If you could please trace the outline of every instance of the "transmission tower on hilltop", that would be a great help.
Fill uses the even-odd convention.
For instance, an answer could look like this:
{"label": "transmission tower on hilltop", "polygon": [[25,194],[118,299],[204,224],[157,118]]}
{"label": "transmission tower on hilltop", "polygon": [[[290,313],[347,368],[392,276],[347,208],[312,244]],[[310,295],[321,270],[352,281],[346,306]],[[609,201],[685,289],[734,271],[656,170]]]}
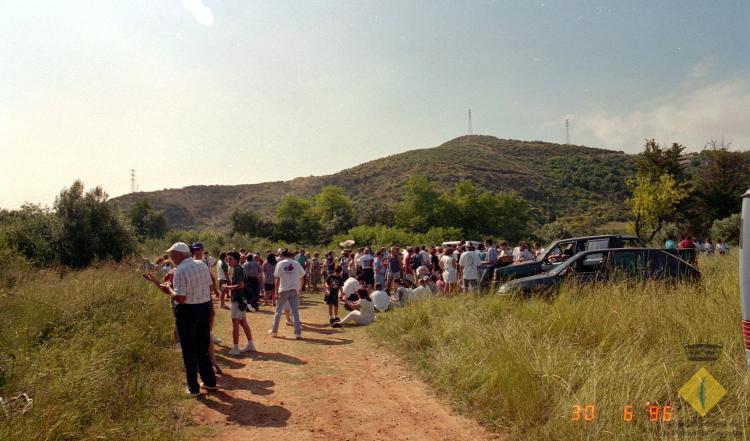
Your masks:
{"label": "transmission tower on hilltop", "polygon": [[472,120],[472,113],[471,109],[468,109],[468,129],[467,134],[469,135],[473,135]]}
{"label": "transmission tower on hilltop", "polygon": [[569,121],[566,117],[565,122],[565,126],[566,136],[565,141],[566,139],[566,145],[570,145],[571,142],[570,137]]}
{"label": "transmission tower on hilltop", "polygon": [[137,190],[135,175],[135,171],[134,169],[130,169],[131,187],[131,193],[135,193]]}

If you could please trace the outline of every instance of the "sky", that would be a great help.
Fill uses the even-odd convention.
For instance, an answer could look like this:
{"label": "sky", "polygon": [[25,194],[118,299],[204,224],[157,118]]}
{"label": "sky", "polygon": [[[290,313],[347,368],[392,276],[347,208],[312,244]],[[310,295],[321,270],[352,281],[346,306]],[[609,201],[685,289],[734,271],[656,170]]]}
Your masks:
{"label": "sky", "polygon": [[7,169],[0,177],[0,208],[16,208],[25,202],[53,205],[56,194],[79,178],[89,187],[101,185],[112,197],[130,192],[130,169],[134,169],[139,190],[148,191],[192,185],[256,183],[332,173],[376,158],[416,148],[432,147],[468,132],[467,111],[472,108],[474,133],[521,140],[565,141],[565,119],[570,121],[571,143],[637,153],[647,137],[667,145],[677,141],[697,152],[709,141],[724,139],[738,150],[750,147],[750,0],[588,1],[299,0],[127,0],[67,1],[7,0],[0,3],[0,156]]}

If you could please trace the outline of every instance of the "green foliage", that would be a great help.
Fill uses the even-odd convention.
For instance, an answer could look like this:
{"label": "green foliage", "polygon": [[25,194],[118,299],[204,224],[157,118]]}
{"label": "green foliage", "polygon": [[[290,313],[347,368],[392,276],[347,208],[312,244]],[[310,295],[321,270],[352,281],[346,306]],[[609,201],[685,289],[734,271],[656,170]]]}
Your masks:
{"label": "green foliage", "polygon": [[318,215],[313,209],[311,202],[296,195],[288,194],[280,202],[277,211],[277,220],[274,231],[274,237],[280,240],[291,242],[296,242],[317,243],[321,235],[322,229]]}
{"label": "green foliage", "polygon": [[337,247],[339,243],[349,239],[354,240],[357,245],[369,245],[374,247],[399,245],[403,246],[410,245],[426,245],[439,244],[445,241],[454,240],[459,240],[464,237],[463,231],[459,228],[451,227],[434,227],[423,233],[414,233],[398,227],[390,227],[383,225],[368,226],[364,225],[360,225],[351,229],[345,234],[340,234],[333,237],[331,247]]}
{"label": "green foliage", "polygon": [[678,182],[685,182],[686,176],[681,161],[683,152],[685,147],[677,143],[673,143],[670,148],[663,148],[653,139],[648,139],[645,144],[644,151],[636,158],[636,162],[638,169],[638,174],[642,176],[647,176],[656,181],[663,174],[670,174]]}
{"label": "green foliage", "polygon": [[57,242],[61,263],[76,268],[85,267],[95,259],[105,260],[111,258],[118,261],[128,254],[135,250],[135,237],[122,218],[122,214],[115,204],[107,200],[108,196],[101,187],[96,187],[85,193],[83,183],[77,179],[71,187],[61,191],[55,202],[55,210],[60,223],[60,235]]}
{"label": "green foliage", "polygon": [[440,198],[440,193],[436,190],[434,185],[428,181],[426,177],[419,175],[408,178],[407,182],[400,202],[396,205],[395,212],[395,219],[396,225],[411,231],[420,232],[426,232],[431,226],[442,224],[441,216],[445,215]]}
{"label": "green foliage", "polygon": [[483,235],[495,235],[514,241],[528,236],[530,218],[528,205],[523,199],[511,194],[502,193],[494,194],[488,191],[480,191],[471,181],[465,180],[458,182],[452,191],[440,194],[434,190],[434,185],[423,176],[414,176],[409,179],[401,202],[397,205],[395,218],[398,226],[410,231],[423,232],[434,226],[462,229],[468,238],[479,238]]}
{"label": "green foliage", "polygon": [[568,229],[565,222],[559,220],[543,225],[539,230],[538,234],[542,240],[546,243],[550,243],[554,241],[559,239],[563,239],[573,237],[571,232]]}
{"label": "green foliage", "polygon": [[18,211],[0,211],[0,248],[18,253],[24,256],[30,264],[37,266],[49,266],[57,263],[56,240],[60,233],[60,224],[55,214],[49,210],[35,205],[24,205]]}
{"label": "green foliage", "polygon": [[670,174],[664,174],[654,181],[651,176],[640,175],[631,182],[633,195],[629,202],[633,218],[633,228],[635,233],[647,243],[651,242],[665,224],[674,218],[677,205],[688,196],[683,185],[678,184]]}
{"label": "green foliage", "polygon": [[354,211],[351,199],[340,186],[327,185],[315,196],[313,209],[318,216],[324,235],[329,238],[336,233],[344,232],[352,226],[354,222]]}
{"label": "green foliage", "polygon": [[255,211],[248,209],[237,208],[230,215],[231,226],[230,235],[241,234],[258,237],[266,237],[273,234],[273,223],[260,217]]}
{"label": "green foliage", "polygon": [[[597,286],[566,284],[554,299],[507,298],[500,296],[460,296],[456,298],[427,298],[379,316],[369,330],[372,336],[402,354],[440,394],[451,400],[455,407],[511,440],[679,440],[700,441],[727,428],[742,430],[750,426],[750,392],[738,316],[739,309],[737,253],[726,257],[712,256],[701,259],[702,281],[697,285],[674,285],[652,282],[636,285],[623,282]],[[678,395],[679,388],[696,372],[700,364],[686,360],[683,345],[689,343],[715,343],[724,346],[720,358],[706,366],[729,392],[707,417],[700,417]],[[644,403],[672,404],[676,424],[654,424],[646,418]],[[571,405],[596,404],[596,422],[571,421]],[[636,405],[637,417],[630,423],[622,422],[623,405]]]}
{"label": "green foliage", "polygon": [[736,213],[723,219],[718,219],[714,221],[711,227],[710,232],[711,237],[718,241],[718,240],[722,239],[732,244],[738,245],[739,241],[741,222],[741,217],[740,213]]}
{"label": "green foliage", "polygon": [[[122,440],[175,440],[185,437],[185,427],[191,424],[191,417],[180,401],[184,397],[182,364],[179,353],[173,350],[172,331],[174,320],[166,297],[144,282],[138,273],[113,265],[68,273],[63,279],[55,272],[39,272],[34,279],[0,295],[0,396],[4,400],[0,416],[0,439],[13,441],[93,439]],[[23,393],[34,401],[23,413],[25,398],[13,399]]]}
{"label": "green foliage", "polygon": [[142,199],[129,207],[128,212],[128,217],[138,238],[142,241],[147,239],[160,238],[164,237],[167,230],[167,223],[163,212],[153,208],[147,199]]}
{"label": "green foliage", "polygon": [[750,158],[746,153],[730,151],[726,148],[715,147],[702,151],[702,166],[698,168],[693,180],[694,193],[690,223],[695,231],[702,232],[708,231],[713,221],[717,219],[724,219],[735,213],[739,212],[741,207],[741,196],[750,185]]}

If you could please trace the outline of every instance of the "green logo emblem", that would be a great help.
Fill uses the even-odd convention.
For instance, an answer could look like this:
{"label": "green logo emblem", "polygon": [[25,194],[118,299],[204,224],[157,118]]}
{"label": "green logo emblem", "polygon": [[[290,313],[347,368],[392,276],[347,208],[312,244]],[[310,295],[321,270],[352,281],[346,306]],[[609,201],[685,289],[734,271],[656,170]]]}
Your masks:
{"label": "green logo emblem", "polygon": [[680,397],[691,405],[691,406],[699,415],[704,416],[722,399],[727,392],[725,388],[704,368],[702,368],[678,390]]}

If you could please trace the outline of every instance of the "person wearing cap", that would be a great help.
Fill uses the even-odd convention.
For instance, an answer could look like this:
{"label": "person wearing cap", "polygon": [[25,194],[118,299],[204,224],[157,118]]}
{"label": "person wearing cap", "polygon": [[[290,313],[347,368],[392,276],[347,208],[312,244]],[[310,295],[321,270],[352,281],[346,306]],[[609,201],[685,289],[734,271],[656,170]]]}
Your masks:
{"label": "person wearing cap", "polygon": [[281,252],[282,259],[276,266],[274,271],[275,287],[274,291],[277,298],[277,303],[272,328],[267,332],[273,337],[277,337],[280,318],[287,304],[292,311],[295,336],[296,339],[301,339],[301,325],[299,314],[300,290],[303,284],[305,276],[305,271],[298,261],[294,260],[290,251],[284,248]]}
{"label": "person wearing cap", "polygon": [[[204,248],[202,242],[194,242],[190,247],[193,259],[202,262],[208,266],[212,281],[212,292],[218,297],[220,296],[214,276],[210,272],[210,266],[204,259]],[[220,339],[211,333],[209,344],[209,354],[216,374],[222,375],[222,372],[215,358],[215,344],[221,343],[221,339]],[[214,323],[215,315],[213,304],[211,301],[211,310],[210,331],[212,332]]]}
{"label": "person wearing cap", "polygon": [[209,354],[211,303],[211,291],[213,287],[213,281],[209,269],[203,262],[197,261],[192,258],[190,247],[186,243],[176,242],[167,251],[176,266],[173,281],[173,288],[169,288],[170,297],[177,303],[175,310],[177,327],[182,346],[183,361],[185,368],[188,391],[191,396],[199,396],[200,388],[197,378],[199,374],[205,389],[210,390],[216,390],[216,378]]}

